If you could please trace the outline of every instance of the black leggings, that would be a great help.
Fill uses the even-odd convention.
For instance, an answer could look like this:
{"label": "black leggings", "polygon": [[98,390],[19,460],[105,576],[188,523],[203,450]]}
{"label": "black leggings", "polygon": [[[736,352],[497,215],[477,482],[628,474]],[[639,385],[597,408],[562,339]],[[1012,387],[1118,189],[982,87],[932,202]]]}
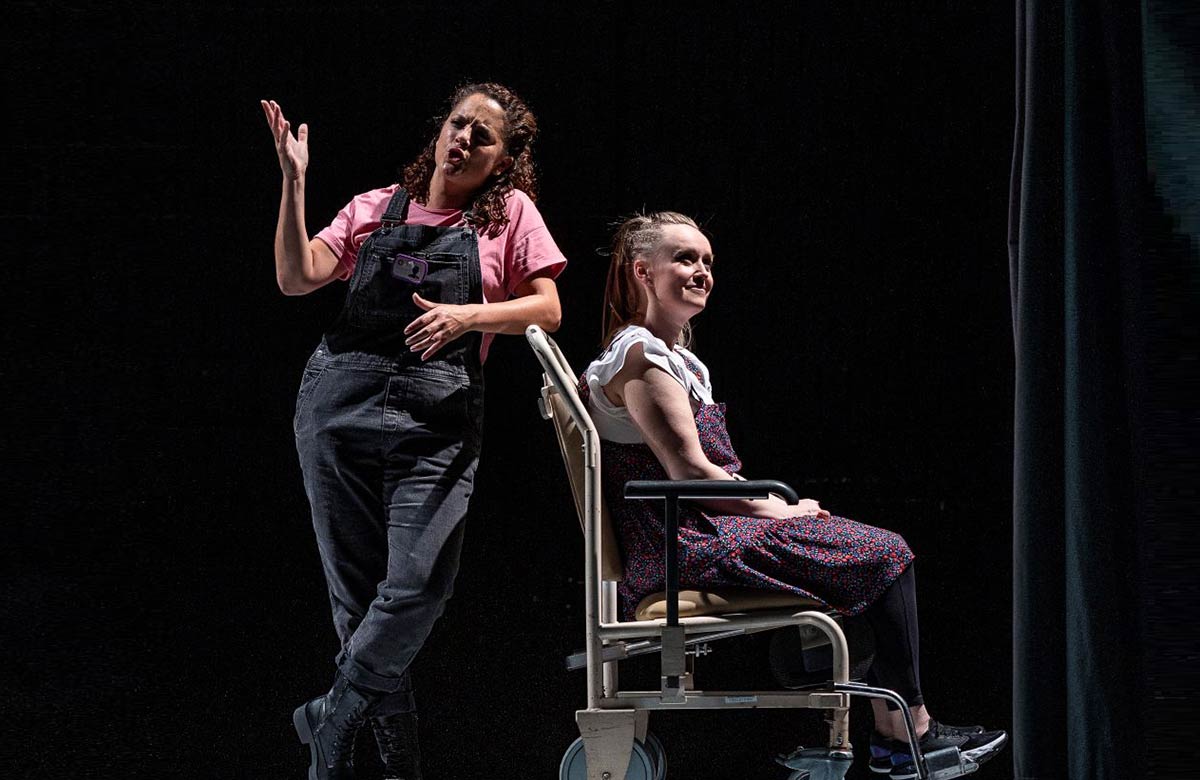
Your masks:
{"label": "black leggings", "polygon": [[[915,580],[911,563],[905,570],[863,614],[871,628],[875,639],[875,656],[867,675],[867,682],[873,686],[891,689],[903,697],[911,707],[923,704],[919,672],[919,644]],[[888,710],[898,710],[897,706],[888,701]]]}

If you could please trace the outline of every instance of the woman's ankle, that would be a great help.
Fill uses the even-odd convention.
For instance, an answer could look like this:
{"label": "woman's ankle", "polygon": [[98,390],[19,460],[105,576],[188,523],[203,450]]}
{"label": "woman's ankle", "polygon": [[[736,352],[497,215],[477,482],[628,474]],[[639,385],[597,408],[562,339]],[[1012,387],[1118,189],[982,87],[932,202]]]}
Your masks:
{"label": "woman's ankle", "polygon": [[[922,704],[917,707],[910,708],[910,712],[918,740],[924,736],[928,731],[932,719],[927,710]],[[904,740],[907,741],[907,736]]]}

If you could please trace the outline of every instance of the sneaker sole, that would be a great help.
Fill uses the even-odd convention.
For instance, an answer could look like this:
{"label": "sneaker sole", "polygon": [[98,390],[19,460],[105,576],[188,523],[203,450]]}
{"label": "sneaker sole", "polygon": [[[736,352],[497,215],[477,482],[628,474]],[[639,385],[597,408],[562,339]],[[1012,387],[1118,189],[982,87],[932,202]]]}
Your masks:
{"label": "sneaker sole", "polygon": [[[976,764],[981,765],[997,754],[1007,742],[1008,737],[1006,733],[1002,733],[994,740],[986,744],[961,753],[963,758]],[[903,768],[892,768],[890,776],[891,780],[910,780],[919,776],[913,764],[909,764]],[[872,771],[880,771],[871,766]]]}
{"label": "sneaker sole", "polygon": [[988,760],[1001,750],[1007,742],[1008,738],[1007,733],[1001,733],[995,740],[982,746],[963,752],[964,757],[978,764],[981,764]]}
{"label": "sneaker sole", "polygon": [[882,765],[878,765],[875,763],[876,759],[873,759],[869,765],[869,770],[874,773],[881,774],[889,774],[892,770],[892,766],[889,759],[880,759],[888,763]]}

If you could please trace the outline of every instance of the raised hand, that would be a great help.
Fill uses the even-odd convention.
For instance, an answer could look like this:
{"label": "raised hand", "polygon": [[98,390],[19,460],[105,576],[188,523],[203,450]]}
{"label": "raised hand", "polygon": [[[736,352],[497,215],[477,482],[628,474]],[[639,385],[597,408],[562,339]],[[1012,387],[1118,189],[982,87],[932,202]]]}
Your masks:
{"label": "raised hand", "polygon": [[274,137],[281,168],[285,176],[291,180],[297,180],[304,176],[309,160],[308,149],[308,124],[299,125],[296,135],[292,135],[290,124],[284,117],[280,106],[274,101],[262,100],[261,104]]}

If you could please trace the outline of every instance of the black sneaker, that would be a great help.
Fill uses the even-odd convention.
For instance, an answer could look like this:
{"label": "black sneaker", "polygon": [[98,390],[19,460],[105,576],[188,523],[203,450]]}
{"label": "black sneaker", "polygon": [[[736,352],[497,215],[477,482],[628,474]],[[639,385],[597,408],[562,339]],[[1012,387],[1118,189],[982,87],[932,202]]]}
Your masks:
{"label": "black sneaker", "polygon": [[[964,758],[980,765],[988,760],[1002,749],[1007,740],[1007,734],[1002,730],[988,731],[979,726],[961,727],[949,726],[931,719],[928,731],[917,741],[922,754],[950,747],[956,747]],[[891,780],[906,780],[917,777],[917,770],[907,743],[903,741],[893,741],[890,776]],[[872,749],[872,758],[874,763],[875,753]]]}
{"label": "black sneaker", "polygon": [[892,767],[891,757],[895,751],[903,746],[903,744],[872,731],[870,739],[870,755],[869,768],[872,773],[881,774],[890,774]]}
{"label": "black sneaker", "polygon": [[[869,768],[871,772],[878,774],[890,774],[893,767],[891,759],[892,754],[898,751],[907,755],[907,745],[906,741],[887,738],[873,731],[870,738],[870,755]],[[956,732],[970,736],[983,733],[985,729],[981,726],[953,726],[946,724],[939,724],[940,731],[944,734]]]}

